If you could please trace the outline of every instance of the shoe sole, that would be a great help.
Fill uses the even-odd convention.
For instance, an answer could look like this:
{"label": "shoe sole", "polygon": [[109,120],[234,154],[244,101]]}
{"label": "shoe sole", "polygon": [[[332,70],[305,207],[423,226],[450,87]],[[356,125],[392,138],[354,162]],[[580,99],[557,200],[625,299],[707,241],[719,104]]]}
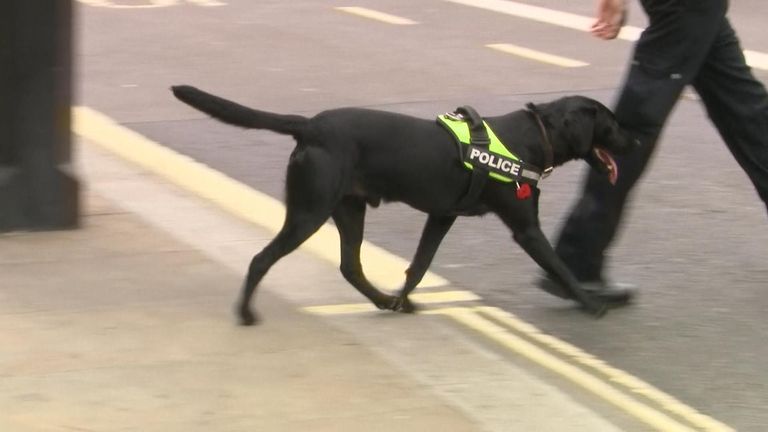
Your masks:
{"label": "shoe sole", "polygon": [[[631,303],[636,295],[637,289],[631,284],[616,283],[608,285],[598,282],[587,282],[582,284],[582,288],[588,293],[601,299],[613,307],[625,305]],[[572,296],[563,289],[561,285],[548,278],[541,278],[537,283],[538,287],[550,294],[560,298],[572,300]]]}

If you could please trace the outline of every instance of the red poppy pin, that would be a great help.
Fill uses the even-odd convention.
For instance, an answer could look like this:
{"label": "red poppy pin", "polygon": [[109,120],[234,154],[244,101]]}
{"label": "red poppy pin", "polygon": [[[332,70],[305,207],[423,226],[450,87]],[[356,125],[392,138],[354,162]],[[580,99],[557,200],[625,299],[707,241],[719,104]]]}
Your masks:
{"label": "red poppy pin", "polygon": [[531,195],[531,188],[529,184],[525,183],[524,183],[520,185],[519,185],[517,189],[516,194],[518,199],[523,200],[529,198]]}

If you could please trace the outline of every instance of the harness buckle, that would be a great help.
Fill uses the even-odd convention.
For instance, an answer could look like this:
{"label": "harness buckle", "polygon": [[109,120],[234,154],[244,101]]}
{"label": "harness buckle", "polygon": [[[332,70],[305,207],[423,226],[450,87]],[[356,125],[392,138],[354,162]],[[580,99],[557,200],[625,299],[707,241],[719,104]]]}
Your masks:
{"label": "harness buckle", "polygon": [[548,167],[543,170],[541,175],[540,178],[542,180],[549,176],[552,172],[554,168],[555,167],[552,166]]}

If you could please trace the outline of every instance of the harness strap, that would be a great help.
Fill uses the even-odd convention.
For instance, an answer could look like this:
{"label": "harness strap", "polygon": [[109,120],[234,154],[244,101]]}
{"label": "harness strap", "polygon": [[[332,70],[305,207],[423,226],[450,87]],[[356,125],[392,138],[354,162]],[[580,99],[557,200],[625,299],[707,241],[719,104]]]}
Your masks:
{"label": "harness strap", "polygon": [[466,192],[456,205],[456,212],[463,212],[469,210],[477,201],[488,180],[489,176],[488,170],[481,168],[476,168],[471,171],[470,183]]}
{"label": "harness strap", "polygon": [[470,182],[466,191],[455,206],[455,210],[460,213],[468,210],[475,205],[487,182],[489,177],[504,183],[513,183],[520,187],[521,183],[535,185],[552,170],[552,149],[547,132],[534,105],[529,104],[529,113],[535,117],[540,127],[545,145],[546,168],[543,173],[540,168],[522,161],[506,147],[472,107],[468,106],[461,106],[454,112],[438,116],[438,123],[454,136],[457,145],[461,163],[471,171]]}
{"label": "harness strap", "polygon": [[[482,118],[472,106],[461,106],[454,111],[461,116],[468,124],[470,136],[470,145],[475,145],[487,148],[490,144],[490,139]],[[485,166],[477,165],[472,168],[469,187],[463,196],[456,205],[456,210],[459,212],[466,211],[475,204],[489,178],[489,171]],[[465,150],[462,143],[457,142],[459,153],[461,156]]]}

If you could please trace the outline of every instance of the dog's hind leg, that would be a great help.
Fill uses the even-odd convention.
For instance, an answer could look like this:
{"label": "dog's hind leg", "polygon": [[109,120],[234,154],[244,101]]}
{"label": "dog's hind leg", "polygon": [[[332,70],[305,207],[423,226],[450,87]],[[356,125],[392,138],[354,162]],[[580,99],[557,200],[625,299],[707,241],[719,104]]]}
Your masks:
{"label": "dog's hind leg", "polygon": [[294,250],[318,230],[329,217],[341,194],[336,186],[340,173],[338,167],[331,163],[328,156],[320,149],[304,148],[293,151],[286,178],[286,217],[282,228],[275,238],[251,260],[245,280],[241,296],[237,305],[237,312],[243,325],[255,324],[256,318],[249,305],[257,286],[266,273],[278,260]]}
{"label": "dog's hind leg", "polygon": [[423,277],[430,265],[442,240],[450,229],[456,219],[456,216],[441,216],[429,215],[412,262],[406,272],[406,280],[403,288],[401,289],[395,309],[409,313],[415,312],[416,308],[408,298],[409,294],[414,290]]}
{"label": "dog's hind leg", "polygon": [[256,317],[250,308],[249,304],[258,284],[270,268],[281,258],[293,251],[314,233],[328,217],[299,217],[287,219],[283,227],[276,237],[260,252],[252,258],[244,283],[241,297],[238,303],[237,310],[242,325],[253,325],[256,321]]}
{"label": "dog's hind leg", "polygon": [[378,309],[392,309],[396,301],[396,297],[381,292],[368,281],[364,274],[360,260],[360,249],[363,238],[366,203],[363,198],[348,196],[343,198],[333,213],[332,217],[338,229],[341,241],[340,252],[341,257],[340,270],[345,279],[374,304]]}

